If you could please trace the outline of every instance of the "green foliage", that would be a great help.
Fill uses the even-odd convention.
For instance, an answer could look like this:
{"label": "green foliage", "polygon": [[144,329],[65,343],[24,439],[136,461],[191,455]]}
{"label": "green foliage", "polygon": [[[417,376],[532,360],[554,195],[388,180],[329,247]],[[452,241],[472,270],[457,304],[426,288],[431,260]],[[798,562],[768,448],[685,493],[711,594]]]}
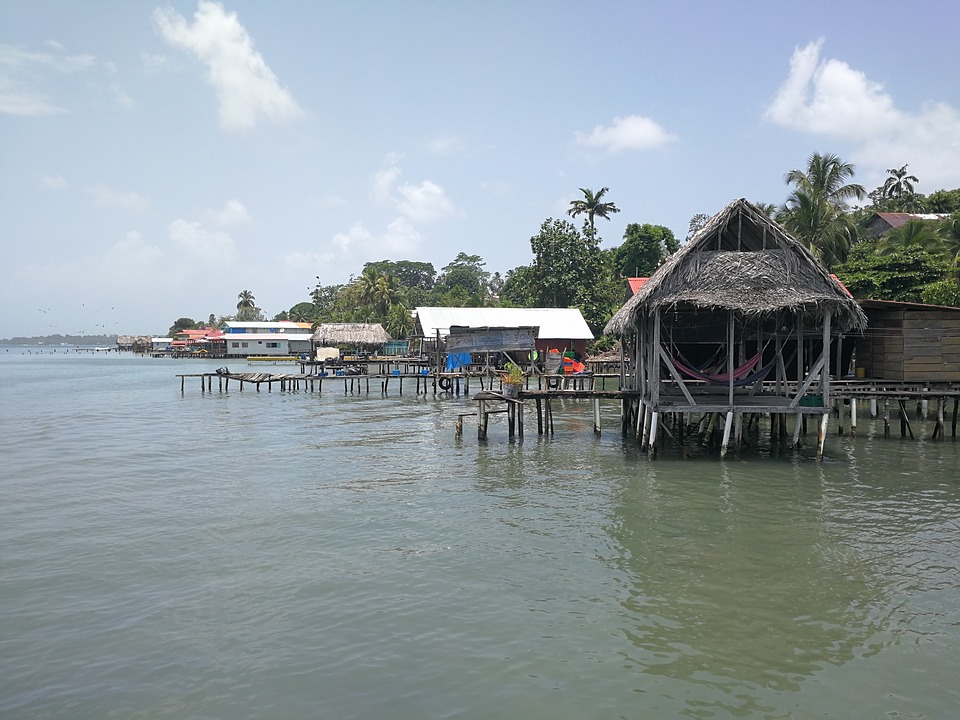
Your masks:
{"label": "green foliage", "polygon": [[614,249],[614,272],[622,277],[649,277],[670,254],[678,249],[679,245],[670,229],[660,225],[630,223],[626,226],[623,243],[619,247]]}
{"label": "green foliage", "polygon": [[595,193],[590,188],[579,188],[585,199],[571,201],[567,214],[574,218],[582,214],[586,214],[588,225],[592,232],[595,228],[594,219],[597,216],[610,220],[609,215],[620,212],[615,203],[602,201],[603,196],[610,190],[606,186]]}
{"label": "green foliage", "polygon": [[511,361],[505,364],[504,367],[505,372],[503,380],[506,384],[521,385],[524,383],[525,375],[522,368],[517,364]]}
{"label": "green foliage", "polygon": [[167,332],[167,337],[172,337],[182,330],[191,329],[197,329],[198,325],[192,318],[186,317],[182,317],[177,319]]}
{"label": "green foliage", "polygon": [[923,302],[923,292],[928,285],[942,281],[946,267],[941,258],[919,245],[900,247],[884,254],[877,254],[875,241],[864,241],[854,247],[845,263],[835,268],[835,273],[856,298],[865,299],[893,300],[911,302]]}
{"label": "green foliage", "polygon": [[847,212],[849,200],[863,198],[866,194],[862,185],[847,182],[855,173],[854,166],[831,154],[823,155],[816,153],[809,158],[807,168],[792,170],[785,175],[786,182],[795,186],[785,204],[779,220],[790,233],[806,246],[825,266],[830,267],[845,260],[850,249],[859,240],[860,230]]}
{"label": "green foliage", "polygon": [[960,188],[950,190],[939,189],[927,196],[925,205],[928,212],[935,213],[955,213],[960,212]]}
{"label": "green foliage", "polygon": [[364,273],[369,268],[377,274],[387,274],[396,278],[400,285],[408,290],[413,288],[432,289],[435,283],[437,274],[432,263],[403,260],[399,261],[382,260],[382,261],[366,263],[363,268]]}
{"label": "green foliage", "polygon": [[529,285],[520,293],[529,300],[530,305],[544,307],[577,307],[595,334],[599,332],[619,303],[622,292],[614,293],[610,265],[592,233],[581,234],[570,222],[549,218],[542,223],[539,234],[530,239],[534,260],[529,272],[524,272],[522,279]]}
{"label": "green foliage", "polygon": [[243,321],[258,321],[263,319],[263,313],[256,305],[255,297],[251,291],[247,290],[243,290],[238,294],[237,313],[236,320]]}
{"label": "green foliage", "polygon": [[288,311],[287,316],[291,321],[298,322],[314,322],[317,320],[316,311],[316,306],[310,302],[300,302],[295,305]]}
{"label": "green foliage", "polygon": [[924,287],[921,293],[921,298],[923,302],[931,304],[956,307],[960,307],[960,283],[954,278],[950,278],[931,283]]}
{"label": "green foliage", "polygon": [[461,304],[456,306],[481,306],[487,296],[490,273],[484,269],[485,263],[481,257],[460,252],[450,263],[442,268],[435,287],[440,297],[449,296],[460,298]]}

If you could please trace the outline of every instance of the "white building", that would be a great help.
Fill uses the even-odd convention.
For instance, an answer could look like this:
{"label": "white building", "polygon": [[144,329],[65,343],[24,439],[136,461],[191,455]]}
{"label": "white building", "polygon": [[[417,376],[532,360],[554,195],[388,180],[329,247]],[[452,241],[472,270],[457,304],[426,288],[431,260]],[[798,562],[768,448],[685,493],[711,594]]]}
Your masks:
{"label": "white building", "polygon": [[312,349],[311,336],[312,338],[311,323],[287,321],[254,322],[226,321],[222,328],[228,356],[297,356],[310,353]]}

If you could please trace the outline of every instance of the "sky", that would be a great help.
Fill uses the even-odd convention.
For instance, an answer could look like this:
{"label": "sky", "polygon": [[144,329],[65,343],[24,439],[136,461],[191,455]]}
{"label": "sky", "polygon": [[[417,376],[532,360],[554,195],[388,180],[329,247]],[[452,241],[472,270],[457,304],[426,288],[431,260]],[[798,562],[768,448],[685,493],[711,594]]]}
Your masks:
{"label": "sky", "polygon": [[856,181],[873,190],[890,169],[907,164],[923,193],[960,187],[960,3],[950,1],[816,0],[800,3],[742,0],[569,2],[565,0],[307,1],[0,0],[0,338],[56,334],[163,334],[177,318],[235,314],[238,293],[249,289],[268,317],[308,299],[314,284],[344,284],[368,262],[388,259],[431,262],[438,271],[462,252],[482,256],[487,271],[503,273],[532,261],[530,241],[547,218],[565,218],[570,201],[603,187],[621,212],[597,223],[603,248],[617,247],[629,222],[665,225],[682,241],[695,213],[714,214],[735,198],[782,204],[789,192],[783,176],[816,153],[835,153],[857,167]]}

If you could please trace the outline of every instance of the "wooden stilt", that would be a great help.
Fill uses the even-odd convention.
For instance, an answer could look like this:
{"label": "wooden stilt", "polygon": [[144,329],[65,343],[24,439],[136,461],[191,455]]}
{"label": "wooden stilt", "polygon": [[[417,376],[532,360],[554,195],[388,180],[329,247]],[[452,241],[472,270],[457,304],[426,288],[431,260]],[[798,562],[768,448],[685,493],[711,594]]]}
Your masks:
{"label": "wooden stilt", "polygon": [[658,420],[659,412],[651,412],[650,425],[650,433],[647,448],[648,459],[655,459],[656,455],[656,445]]}
{"label": "wooden stilt", "polygon": [[854,396],[849,399],[850,407],[850,430],[852,438],[856,436],[857,426],[857,400]]}
{"label": "wooden stilt", "polygon": [[819,461],[823,459],[825,443],[829,418],[829,413],[823,413],[819,424],[818,441],[817,460]]}
{"label": "wooden stilt", "polygon": [[601,433],[600,410],[600,402],[599,398],[594,398],[593,403],[594,429],[595,434],[600,435]]}
{"label": "wooden stilt", "polygon": [[802,414],[797,413],[795,420],[795,426],[793,438],[793,447],[797,448],[801,447],[800,436],[803,424],[803,418]]}
{"label": "wooden stilt", "polygon": [[726,413],[726,419],[723,432],[723,438],[721,444],[720,455],[721,459],[725,458],[728,448],[733,422],[733,412],[731,411]]}

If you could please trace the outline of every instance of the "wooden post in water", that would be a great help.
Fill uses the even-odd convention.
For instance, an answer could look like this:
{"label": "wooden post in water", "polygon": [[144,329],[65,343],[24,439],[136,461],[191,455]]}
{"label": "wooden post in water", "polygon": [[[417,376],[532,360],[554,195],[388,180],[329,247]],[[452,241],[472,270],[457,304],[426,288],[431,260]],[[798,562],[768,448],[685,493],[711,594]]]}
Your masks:
{"label": "wooden post in water", "polygon": [[857,400],[855,396],[851,396],[849,400],[850,404],[850,417],[851,421],[850,425],[851,429],[851,436],[855,438],[857,427]]}
{"label": "wooden post in water", "polygon": [[829,417],[829,413],[823,413],[819,424],[818,441],[817,460],[822,461],[823,457],[828,423]]}
{"label": "wooden post in water", "polygon": [[594,431],[596,435],[601,435],[600,409],[600,401],[598,397],[594,397],[593,402]]}
{"label": "wooden post in water", "polygon": [[657,429],[659,412],[651,412],[650,430],[650,434],[647,449],[648,459],[655,459],[656,453]]}
{"label": "wooden post in water", "polygon": [[734,414],[731,410],[726,413],[722,440],[721,444],[720,455],[721,459],[725,459],[728,449],[728,447],[731,434]]}

